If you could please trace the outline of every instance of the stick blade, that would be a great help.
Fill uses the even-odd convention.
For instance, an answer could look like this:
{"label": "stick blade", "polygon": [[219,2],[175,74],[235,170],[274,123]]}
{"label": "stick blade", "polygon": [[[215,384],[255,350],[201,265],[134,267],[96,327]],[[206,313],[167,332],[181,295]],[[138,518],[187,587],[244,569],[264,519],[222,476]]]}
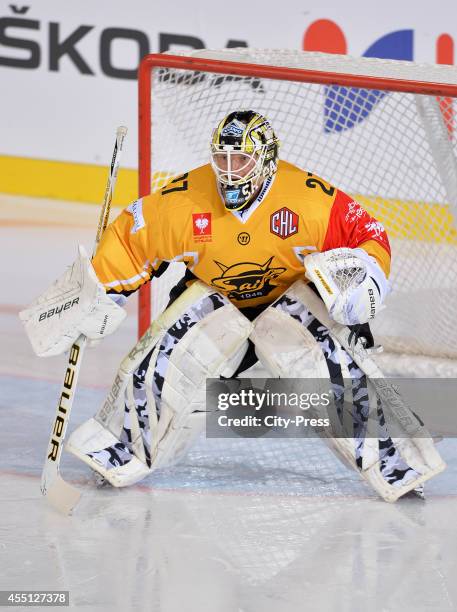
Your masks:
{"label": "stick blade", "polygon": [[56,510],[65,515],[70,515],[80,500],[82,493],[76,488],[65,481],[58,473],[51,484],[47,484],[45,488],[42,490],[43,494],[48,501]]}

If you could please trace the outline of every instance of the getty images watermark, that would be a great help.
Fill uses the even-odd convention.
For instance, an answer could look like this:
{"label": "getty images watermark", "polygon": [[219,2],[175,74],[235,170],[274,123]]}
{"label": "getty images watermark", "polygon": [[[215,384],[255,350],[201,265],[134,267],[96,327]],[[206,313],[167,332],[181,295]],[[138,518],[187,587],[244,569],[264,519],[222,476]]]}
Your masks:
{"label": "getty images watermark", "polygon": [[332,424],[326,409],[333,403],[333,391],[327,387],[322,389],[323,381],[286,379],[207,379],[207,405],[213,408],[207,412],[207,437],[258,437],[268,435],[287,437],[301,437],[316,434]]}
{"label": "getty images watermark", "polygon": [[234,379],[208,379],[206,389],[206,427],[207,437],[322,437],[362,439],[367,438],[425,438],[431,436],[457,437],[457,414],[455,407],[457,392],[457,379],[384,379],[368,384],[366,377],[356,377],[347,380],[339,377],[331,381],[327,379],[272,379],[256,378]]}

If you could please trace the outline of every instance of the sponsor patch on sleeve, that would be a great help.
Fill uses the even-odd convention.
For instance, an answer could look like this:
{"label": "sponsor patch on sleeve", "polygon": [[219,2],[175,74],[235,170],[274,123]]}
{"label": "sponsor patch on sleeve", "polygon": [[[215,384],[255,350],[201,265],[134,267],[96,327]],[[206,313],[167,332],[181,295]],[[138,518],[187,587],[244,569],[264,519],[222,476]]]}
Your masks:
{"label": "sponsor patch on sleeve", "polygon": [[365,226],[366,230],[371,234],[373,239],[377,239],[380,241],[385,242],[386,232],[385,234],[385,229],[382,223],[374,220],[369,222]]}
{"label": "sponsor patch on sleeve", "polygon": [[355,223],[363,217],[368,216],[365,210],[361,207],[359,203],[353,200],[347,201],[347,208],[345,218],[346,223]]}
{"label": "sponsor patch on sleeve", "polygon": [[146,225],[143,214],[142,203],[143,205],[142,199],[139,199],[127,207],[127,211],[132,214],[134,222],[130,233],[135,234]]}

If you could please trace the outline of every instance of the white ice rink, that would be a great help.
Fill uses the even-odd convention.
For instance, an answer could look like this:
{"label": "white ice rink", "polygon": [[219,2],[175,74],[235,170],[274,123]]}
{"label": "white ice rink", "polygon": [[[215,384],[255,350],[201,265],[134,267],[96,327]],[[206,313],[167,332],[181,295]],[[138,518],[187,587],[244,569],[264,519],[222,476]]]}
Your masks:
{"label": "white ice rink", "polygon": [[[33,355],[16,313],[49,285],[75,257],[78,241],[91,250],[98,214],[98,208],[2,196],[0,200],[0,327],[1,331],[0,360],[0,590],[70,590],[70,609],[93,611],[216,612],[297,612],[302,611],[371,612],[448,611],[457,609],[457,439],[444,439],[439,448],[449,468],[428,484],[426,501],[408,497],[392,505],[382,502],[358,476],[342,467],[318,440],[201,440],[180,466],[160,470],[137,486],[120,490],[96,488],[86,466],[65,455],[61,473],[83,491],[83,498],[72,517],[61,516],[48,506],[40,494],[39,479],[66,358],[38,359]],[[120,360],[136,339],[135,299],[129,305],[130,316],[119,332],[86,354],[68,432],[97,411]]]}

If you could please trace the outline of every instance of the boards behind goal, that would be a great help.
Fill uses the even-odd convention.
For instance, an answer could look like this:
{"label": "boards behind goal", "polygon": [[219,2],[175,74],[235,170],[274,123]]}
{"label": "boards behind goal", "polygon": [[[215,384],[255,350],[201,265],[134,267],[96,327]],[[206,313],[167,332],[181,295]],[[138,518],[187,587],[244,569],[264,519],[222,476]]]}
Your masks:
{"label": "boards behind goal", "polygon": [[[159,189],[172,178],[208,162],[211,131],[222,117],[234,109],[255,109],[269,119],[281,141],[280,157],[326,179],[353,196],[387,228],[392,245],[392,282],[394,290],[373,326],[376,337],[388,351],[439,358],[457,359],[457,232],[457,177],[455,120],[457,69],[452,67],[284,50],[227,49],[220,51],[199,51],[189,55],[152,54],[142,60],[139,75],[139,100],[140,196]],[[152,287],[154,316],[166,303],[170,284],[182,273],[182,265],[173,264],[167,274],[144,288],[140,297],[140,332],[147,328],[151,314],[150,296]]]}

